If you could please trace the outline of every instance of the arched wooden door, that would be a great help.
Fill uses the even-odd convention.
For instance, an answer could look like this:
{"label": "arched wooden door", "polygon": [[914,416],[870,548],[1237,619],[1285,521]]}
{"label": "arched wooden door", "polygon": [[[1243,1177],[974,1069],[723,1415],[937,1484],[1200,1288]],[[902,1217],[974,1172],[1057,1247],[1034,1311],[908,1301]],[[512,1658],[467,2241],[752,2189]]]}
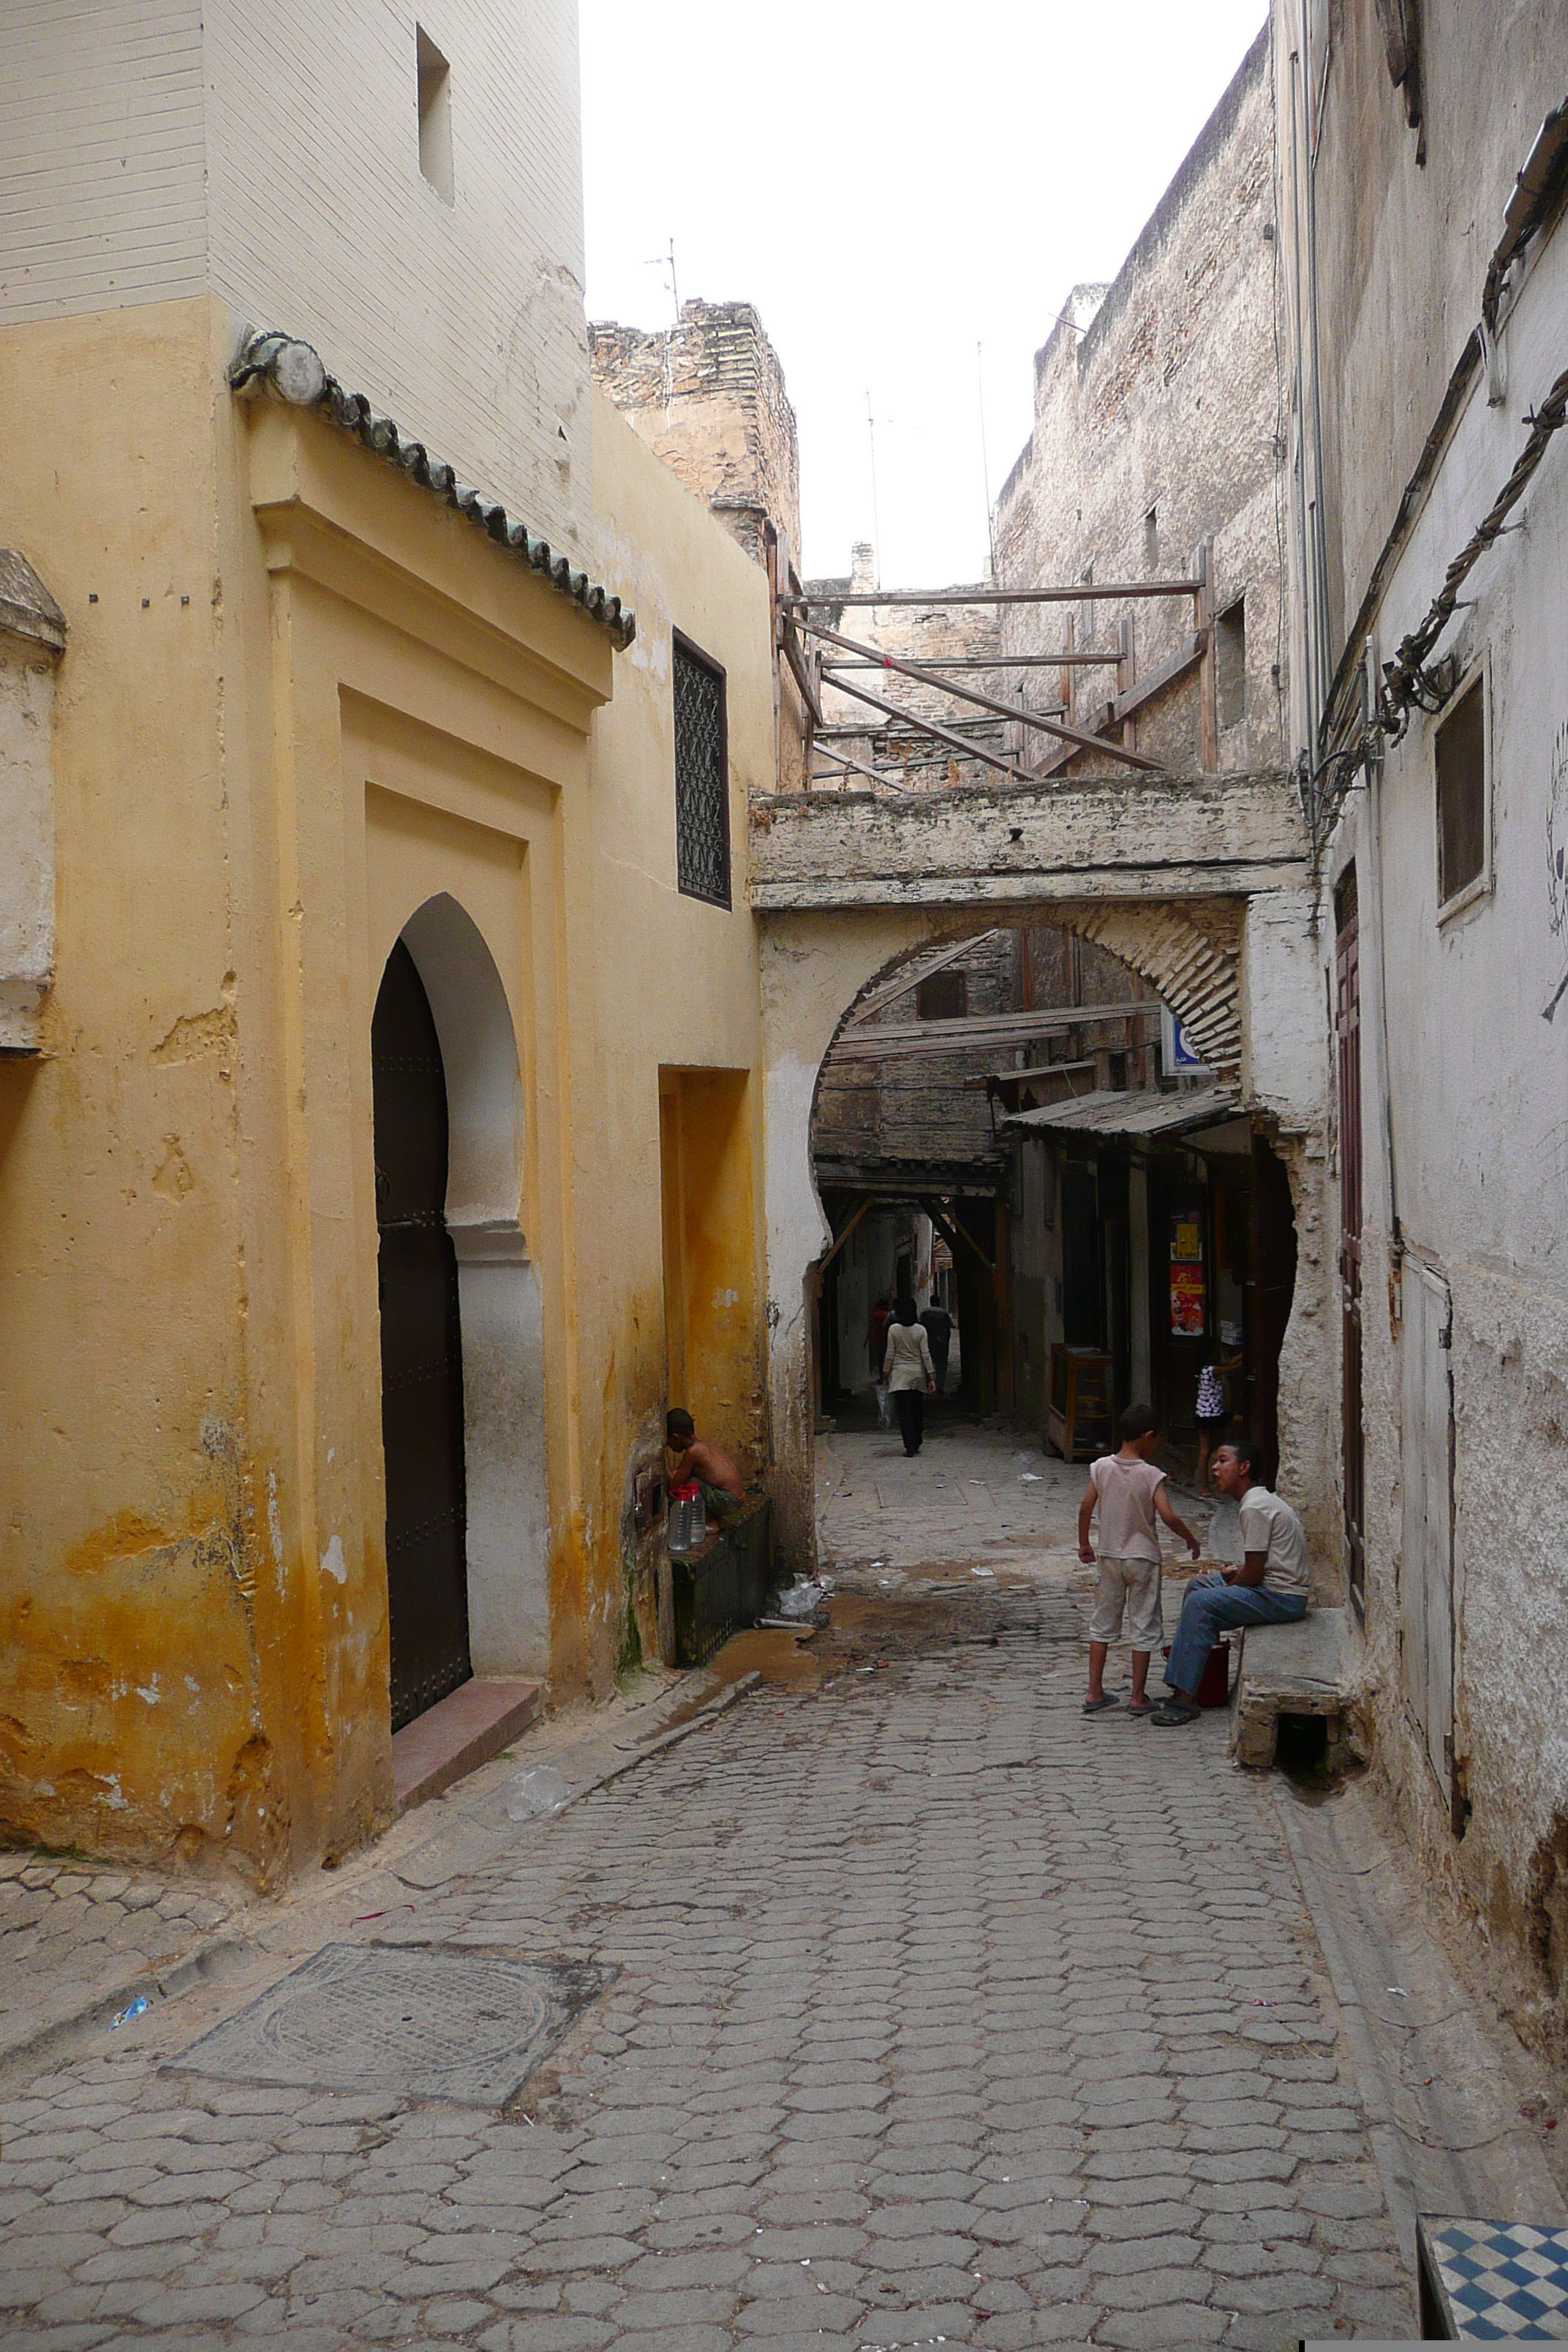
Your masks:
{"label": "arched wooden door", "polygon": [[376,1189],[393,1729],[396,1730],[470,1677],[466,1556],[462,1375],[457,1262],[443,1214],[447,1178],[447,1101],[439,1040],[418,970],[401,940],[388,958],[373,1019],[374,1124]]}

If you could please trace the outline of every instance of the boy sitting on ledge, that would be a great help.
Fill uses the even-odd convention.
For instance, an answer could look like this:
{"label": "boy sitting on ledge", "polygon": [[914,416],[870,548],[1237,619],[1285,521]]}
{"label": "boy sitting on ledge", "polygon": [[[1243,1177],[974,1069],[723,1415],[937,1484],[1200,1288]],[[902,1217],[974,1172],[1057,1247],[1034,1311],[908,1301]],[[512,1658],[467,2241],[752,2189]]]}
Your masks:
{"label": "boy sitting on ledge", "polygon": [[722,1449],[696,1436],[693,1417],[683,1408],[674,1408],[667,1412],[668,1482],[670,1488],[694,1481],[700,1486],[708,1516],[718,1525],[734,1517],[745,1498],[744,1482],[737,1465]]}
{"label": "boy sitting on ledge", "polygon": [[1152,1721],[1160,1727],[1180,1727],[1197,1720],[1196,1688],[1218,1633],[1226,1629],[1299,1620],[1308,1608],[1309,1571],[1306,1541],[1300,1518],[1286,1502],[1253,1478],[1261,1450],[1246,1439],[1221,1445],[1213,1459],[1214,1482],[1220,1493],[1238,1501],[1245,1564],[1198,1575],[1185,1594],[1164,1677],[1171,1697],[1153,1711]]}

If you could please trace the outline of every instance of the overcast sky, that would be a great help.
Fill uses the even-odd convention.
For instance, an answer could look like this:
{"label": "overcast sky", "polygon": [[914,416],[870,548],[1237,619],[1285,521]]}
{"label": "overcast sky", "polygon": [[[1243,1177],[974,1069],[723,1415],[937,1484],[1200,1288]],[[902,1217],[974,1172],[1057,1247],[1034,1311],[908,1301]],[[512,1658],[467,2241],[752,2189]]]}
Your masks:
{"label": "overcast sky", "polygon": [[[882,583],[912,587],[982,577],[987,566],[981,411],[994,500],[1031,424],[1032,358],[1075,282],[1111,278],[1263,22],[1263,0],[1122,0],[1115,9],[1064,0],[905,0],[899,7],[809,0],[778,10],[739,0],[581,0],[589,315],[653,328],[673,318],[668,268],[656,261],[673,237],[680,298],[752,300],[782,360],[799,426],[805,570],[817,575],[847,571],[852,540],[878,539]],[[876,530],[867,394],[875,420]]]}

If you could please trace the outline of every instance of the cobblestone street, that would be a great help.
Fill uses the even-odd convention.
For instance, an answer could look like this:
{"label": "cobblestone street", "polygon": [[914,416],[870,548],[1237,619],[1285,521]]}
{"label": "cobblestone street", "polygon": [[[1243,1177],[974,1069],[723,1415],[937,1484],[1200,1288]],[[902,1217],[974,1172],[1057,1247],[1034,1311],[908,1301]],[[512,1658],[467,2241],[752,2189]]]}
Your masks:
{"label": "cobblestone street", "polygon": [[[920,1478],[985,1482],[1004,1499],[995,1559],[910,1557],[910,1503],[858,1528],[850,1506],[885,1475],[886,1438],[840,1438],[825,1465],[825,1521],[843,1578],[833,1624],[781,1674],[545,1820],[508,1820],[505,1779],[548,1740],[478,1776],[440,1861],[381,1850],[289,1904],[255,1907],[226,1969],[37,2068],[13,2065],[0,2114],[0,2332],[8,2347],[285,2341],[290,2349],[454,2341],[505,2352],[730,2352],[730,2347],[1279,2345],[1287,2335],[1413,2336],[1407,2222],[1415,2204],[1483,2190],[1561,2212],[1538,2133],[1518,2116],[1523,2061],[1488,2045],[1361,1822],[1357,1858],[1324,1827],[1354,1796],[1317,1806],[1227,1763],[1223,1716],[1171,1738],[1118,1713],[1085,1721],[1079,1597],[1060,1549],[1079,1481],[983,1433],[933,1438]],[[412,2096],[252,2085],[165,2069],[168,2062],[326,1940],[509,1953],[615,1971],[508,2109]]]}

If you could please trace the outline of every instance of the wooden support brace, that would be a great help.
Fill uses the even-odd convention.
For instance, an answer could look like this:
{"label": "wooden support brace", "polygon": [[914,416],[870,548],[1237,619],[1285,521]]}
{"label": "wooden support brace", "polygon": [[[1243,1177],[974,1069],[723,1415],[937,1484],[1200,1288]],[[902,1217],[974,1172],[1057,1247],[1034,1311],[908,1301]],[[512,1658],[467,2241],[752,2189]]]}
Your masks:
{"label": "wooden support brace", "polygon": [[[945,693],[1008,720],[1016,720],[1081,749],[1103,750],[1104,745],[1035,711],[1021,709],[970,688],[934,676],[923,667],[881,652],[811,622],[801,625],[810,635],[848,653],[871,656],[880,667],[921,684],[934,685]],[[950,742],[955,740],[931,722],[895,709],[892,714]],[[840,678],[836,680],[841,690],[887,710],[894,709]],[[1163,772],[1163,763],[1134,753],[1130,764],[1155,772]],[[992,763],[1021,775],[1012,761],[997,760]]]}
{"label": "wooden support brace", "polygon": [[1218,768],[1217,648],[1215,644],[1212,540],[1205,540],[1198,548],[1194,567],[1199,583],[1194,597],[1194,621],[1201,662],[1200,685],[1201,764],[1205,772],[1212,772]]}
{"label": "wooden support brace", "polygon": [[922,1197],[918,1203],[941,1233],[956,1257],[960,1239],[994,1279],[996,1267],[963,1226],[950,1223],[933,1201]]}
{"label": "wooden support brace", "polygon": [[874,1196],[868,1196],[852,1213],[827,1251],[816,1265],[816,1272],[818,1289],[823,1276],[833,1260],[845,1245],[858,1224],[874,1204]]}

